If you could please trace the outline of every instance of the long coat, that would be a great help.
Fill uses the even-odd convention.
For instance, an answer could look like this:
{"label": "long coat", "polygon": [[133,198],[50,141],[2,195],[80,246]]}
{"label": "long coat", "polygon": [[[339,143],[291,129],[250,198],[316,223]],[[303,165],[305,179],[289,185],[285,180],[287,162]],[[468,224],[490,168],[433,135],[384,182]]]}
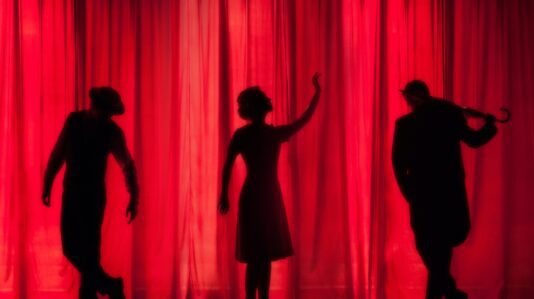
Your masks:
{"label": "long coat", "polygon": [[402,193],[410,205],[411,225],[417,238],[438,240],[455,246],[466,240],[470,227],[468,204],[464,180],[465,176],[460,145],[460,140],[474,148],[481,146],[489,141],[497,132],[494,122],[488,121],[480,130],[475,130],[469,127],[461,109],[447,101],[433,99],[397,120],[395,129],[392,154],[395,175]]}

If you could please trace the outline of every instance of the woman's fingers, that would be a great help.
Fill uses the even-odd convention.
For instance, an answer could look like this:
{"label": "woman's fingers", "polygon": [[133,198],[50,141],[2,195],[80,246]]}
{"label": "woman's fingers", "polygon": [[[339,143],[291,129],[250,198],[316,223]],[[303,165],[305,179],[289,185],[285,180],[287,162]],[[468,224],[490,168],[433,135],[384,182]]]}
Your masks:
{"label": "woman's fingers", "polygon": [[130,203],[127,208],[126,211],[126,216],[128,219],[128,224],[129,224],[136,218],[137,214],[137,205],[134,203]]}
{"label": "woman's fingers", "polygon": [[229,211],[229,203],[225,201],[220,201],[218,207],[219,212],[224,215]]}
{"label": "woman's fingers", "polygon": [[42,197],[42,201],[45,206],[50,207],[50,195],[46,195]]}
{"label": "woman's fingers", "polygon": [[319,82],[319,78],[321,74],[317,72],[313,75],[312,80],[313,84],[315,87],[319,87],[320,86]]}
{"label": "woman's fingers", "polygon": [[130,224],[136,217],[137,213],[137,211],[135,210],[131,211],[130,210],[130,215],[128,223]]}

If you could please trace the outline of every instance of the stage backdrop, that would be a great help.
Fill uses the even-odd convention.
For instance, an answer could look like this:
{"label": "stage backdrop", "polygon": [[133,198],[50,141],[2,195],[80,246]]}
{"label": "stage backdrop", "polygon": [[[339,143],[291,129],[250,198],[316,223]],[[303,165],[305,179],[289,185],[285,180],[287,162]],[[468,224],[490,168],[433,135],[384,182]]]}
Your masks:
{"label": "stage backdrop", "polygon": [[433,94],[494,113],[503,105],[513,111],[513,122],[499,127],[499,135],[481,150],[464,149],[473,230],[466,243],[455,251],[453,270],[460,286],[475,299],[528,299],[534,291],[534,49],[534,2],[527,0],[450,1],[440,0],[362,0],[358,1],[282,0],[175,0],[5,0],[0,3],[0,298],[76,298],[78,275],[62,255],[59,232],[62,173],[55,181],[51,208],[44,207],[40,200],[43,173],[47,158],[68,113],[88,106],[88,88],[107,84],[120,91],[126,106],[126,114],[115,119],[124,129],[139,172],[141,192],[139,218],[130,226],[124,215],[128,198],[117,163],[111,161],[108,176],[108,205],[104,224],[103,263],[111,274],[124,277],[129,298],[183,298],[228,299],[243,298],[243,267],[234,260],[237,196],[245,174],[241,159],[233,171],[230,214],[222,218],[216,211],[223,159],[232,132],[244,123],[236,114],[236,97],[243,88],[258,84],[273,100],[274,110],[268,121],[276,125],[292,121],[305,109],[312,95],[311,75],[319,70],[323,89],[320,105],[310,124],[284,146],[280,162],[280,176],[295,249],[294,257],[273,264],[272,298],[332,298],[391,299],[424,298],[426,272],[415,250],[407,206],[394,180],[390,157],[394,120],[408,111],[398,91],[408,80],[419,78],[428,82]]}

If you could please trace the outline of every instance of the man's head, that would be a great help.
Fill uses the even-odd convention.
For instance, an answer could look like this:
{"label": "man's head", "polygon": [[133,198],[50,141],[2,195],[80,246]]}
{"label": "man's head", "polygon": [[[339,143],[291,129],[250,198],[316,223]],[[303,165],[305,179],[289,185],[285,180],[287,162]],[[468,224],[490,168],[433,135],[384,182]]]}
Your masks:
{"label": "man's head", "polygon": [[103,115],[110,117],[114,115],[119,115],[123,114],[125,109],[120,96],[117,91],[110,87],[105,86],[103,87],[94,87],[90,89],[89,94],[91,101],[91,109]]}
{"label": "man's head", "polygon": [[418,80],[412,80],[405,85],[404,89],[401,90],[403,96],[407,102],[410,107],[414,108],[414,109],[430,99],[430,94],[429,89],[427,85],[424,81]]}

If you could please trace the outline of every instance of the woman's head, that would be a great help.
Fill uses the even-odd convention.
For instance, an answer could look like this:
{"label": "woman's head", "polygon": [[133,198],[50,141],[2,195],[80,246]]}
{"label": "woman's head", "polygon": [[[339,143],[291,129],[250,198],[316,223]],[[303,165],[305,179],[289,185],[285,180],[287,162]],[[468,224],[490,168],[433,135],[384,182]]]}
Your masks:
{"label": "woman's head", "polygon": [[103,86],[105,87],[94,87],[90,89],[89,94],[91,101],[91,109],[108,116],[116,115],[120,115],[124,113],[124,106],[121,100],[119,93],[111,87]]}
{"label": "woman's head", "polygon": [[252,121],[257,120],[263,120],[268,112],[272,111],[271,99],[267,97],[263,91],[257,86],[253,86],[246,89],[241,92],[238,97],[238,113],[243,119]]}

